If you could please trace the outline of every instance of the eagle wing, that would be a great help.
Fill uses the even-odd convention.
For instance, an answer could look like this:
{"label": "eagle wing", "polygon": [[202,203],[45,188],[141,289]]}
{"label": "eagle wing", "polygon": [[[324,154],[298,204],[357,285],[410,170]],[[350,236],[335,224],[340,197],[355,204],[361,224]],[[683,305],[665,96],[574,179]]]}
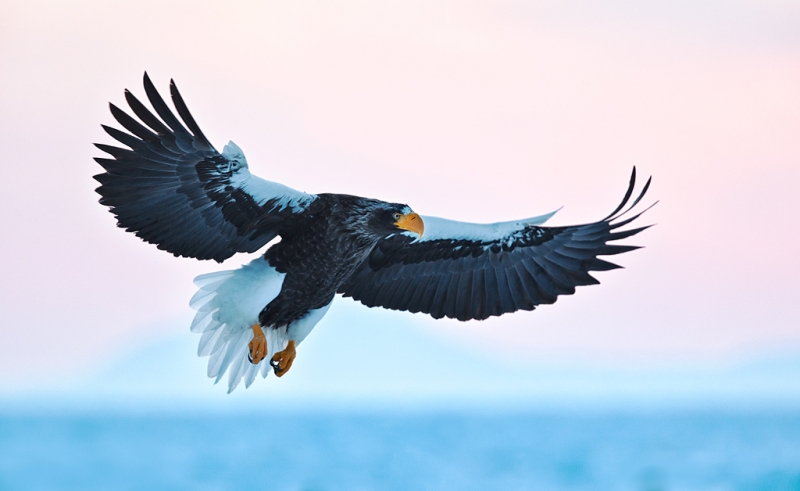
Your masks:
{"label": "eagle wing", "polygon": [[112,115],[127,132],[103,125],[103,129],[113,138],[128,148],[97,144],[98,148],[113,157],[95,159],[106,171],[93,177],[102,185],[96,191],[102,196],[100,203],[109,207],[118,220],[118,226],[177,256],[211,259],[221,262],[238,252],[255,252],[280,233],[294,215],[302,213],[317,196],[297,191],[286,186],[251,175],[242,151],[231,141],[220,153],[212,146],[191,115],[174,82],[170,82],[170,93],[181,122],[169,108],[145,73],[144,88],[157,117],[126,89],[125,96],[130,108],[144,125],[111,103],[110,108]]}
{"label": "eagle wing", "polygon": [[631,199],[635,184],[636,171],[634,167],[628,189],[622,202],[608,217],[594,223],[562,227],[544,227],[540,225],[555,213],[518,221],[489,224],[474,224],[423,216],[425,231],[420,239],[399,233],[379,242],[366,259],[339,289],[339,293],[353,298],[370,307],[379,306],[391,309],[425,313],[437,318],[447,317],[461,320],[482,319],[520,310],[533,310],[538,304],[553,304],[559,295],[574,294],[576,286],[599,283],[589,272],[615,269],[621,267],[598,257],[619,254],[639,247],[609,243],[637,234],[649,226],[618,230],[640,216],[645,210],[629,218],[621,219],[637,205],[650,186],[649,179],[638,196],[625,211],[621,211]]}

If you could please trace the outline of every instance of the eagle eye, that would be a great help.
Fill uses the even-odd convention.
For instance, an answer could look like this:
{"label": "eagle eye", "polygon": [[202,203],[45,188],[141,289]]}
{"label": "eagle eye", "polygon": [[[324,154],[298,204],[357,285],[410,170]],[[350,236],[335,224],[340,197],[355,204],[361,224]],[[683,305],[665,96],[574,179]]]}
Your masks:
{"label": "eagle eye", "polygon": [[395,212],[393,215],[393,216],[395,220],[399,220],[400,219],[402,215],[399,213]]}

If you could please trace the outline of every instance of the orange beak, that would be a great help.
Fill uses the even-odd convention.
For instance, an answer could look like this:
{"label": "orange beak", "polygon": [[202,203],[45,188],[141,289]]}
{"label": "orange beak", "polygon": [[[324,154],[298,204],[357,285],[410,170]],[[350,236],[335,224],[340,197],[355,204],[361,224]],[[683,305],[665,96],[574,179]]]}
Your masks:
{"label": "orange beak", "polygon": [[416,213],[412,213],[407,214],[403,215],[394,223],[398,228],[416,233],[421,237],[424,232],[424,225],[423,221],[420,216]]}

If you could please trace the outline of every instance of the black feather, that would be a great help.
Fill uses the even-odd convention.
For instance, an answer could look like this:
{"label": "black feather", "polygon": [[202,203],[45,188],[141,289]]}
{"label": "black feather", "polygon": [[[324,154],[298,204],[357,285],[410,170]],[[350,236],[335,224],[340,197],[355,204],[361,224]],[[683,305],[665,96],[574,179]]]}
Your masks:
{"label": "black feather", "polygon": [[[278,206],[281,195],[262,203],[235,184],[232,164],[209,144],[192,117],[176,88],[170,88],[179,113],[196,134],[190,134],[168,107],[145,73],[144,83],[148,99],[155,110],[155,115],[129,91],[125,92],[126,100],[132,111],[144,125],[113,104],[109,105],[112,115],[127,132],[107,126],[102,127],[110,136],[128,148],[97,143],[96,147],[113,158],[95,158],[106,172],[93,176],[101,185],[97,188],[101,204],[108,206],[117,219],[119,226],[175,255],[222,261],[237,252],[254,252],[276,236],[279,230],[287,231],[293,226],[289,220],[305,209]],[[317,198],[307,194],[307,203],[311,203]]]}

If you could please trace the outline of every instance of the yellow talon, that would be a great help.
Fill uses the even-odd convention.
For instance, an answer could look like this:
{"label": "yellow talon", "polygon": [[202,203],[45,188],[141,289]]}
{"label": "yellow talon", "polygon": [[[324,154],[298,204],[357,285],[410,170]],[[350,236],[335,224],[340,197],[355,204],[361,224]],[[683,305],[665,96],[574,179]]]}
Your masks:
{"label": "yellow talon", "polygon": [[255,324],[251,327],[254,334],[252,339],[249,344],[249,358],[251,363],[256,364],[260,363],[267,355],[267,343],[266,338],[259,324]]}
{"label": "yellow talon", "polygon": [[296,356],[296,346],[294,340],[289,340],[286,348],[283,350],[274,354],[270,363],[277,377],[282,377],[291,367]]}

